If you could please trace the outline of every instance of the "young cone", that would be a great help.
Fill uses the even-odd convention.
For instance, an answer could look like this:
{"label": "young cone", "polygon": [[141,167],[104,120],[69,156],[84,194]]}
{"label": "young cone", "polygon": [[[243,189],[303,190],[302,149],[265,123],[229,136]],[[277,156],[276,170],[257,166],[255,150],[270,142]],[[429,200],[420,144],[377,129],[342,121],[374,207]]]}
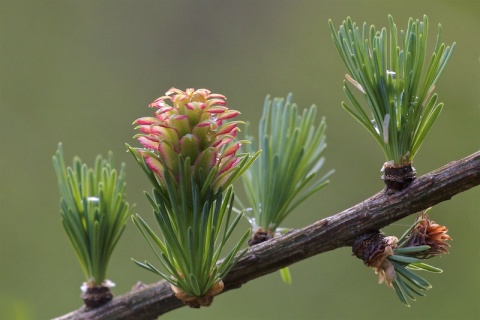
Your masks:
{"label": "young cone", "polygon": [[129,148],[138,163],[153,185],[153,193],[147,195],[163,238],[158,237],[139,215],[133,216],[133,221],[154,252],[166,271],[161,271],[148,262],[133,261],[139,266],[157,274],[170,282],[175,295],[191,307],[209,306],[214,298],[223,288],[222,280],[245,251],[239,254],[241,246],[249,236],[249,232],[245,233],[222,262],[218,261],[223,248],[242,215],[232,216],[232,207],[234,196],[231,185],[251,164],[258,155],[236,154],[241,144],[248,141],[235,141],[240,121],[227,121],[237,116],[240,112],[226,108],[226,99],[223,95],[213,94],[207,89],[188,89],[184,91],[172,88],[163,96],[155,100],[150,106],[157,109],[153,117],[138,118],[134,123],[141,132],[136,136],[144,148]]}

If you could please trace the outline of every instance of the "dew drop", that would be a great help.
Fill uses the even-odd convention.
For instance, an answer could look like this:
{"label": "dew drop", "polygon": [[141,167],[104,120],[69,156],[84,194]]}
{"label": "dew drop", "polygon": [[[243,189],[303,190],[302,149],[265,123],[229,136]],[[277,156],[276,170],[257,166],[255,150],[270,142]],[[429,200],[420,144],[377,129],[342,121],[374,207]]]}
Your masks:
{"label": "dew drop", "polygon": [[399,94],[401,95],[395,95],[394,98],[394,104],[396,108],[398,108],[402,106],[403,105],[403,101],[404,91],[403,91]]}
{"label": "dew drop", "polygon": [[254,233],[260,229],[258,228],[260,228],[256,222],[256,219],[252,217],[253,218],[248,218],[249,222],[251,226],[252,232]]}
{"label": "dew drop", "polygon": [[419,100],[418,96],[414,96],[416,97],[412,100],[414,101],[411,101],[410,105],[412,106],[416,106],[418,103],[418,98]]}
{"label": "dew drop", "polygon": [[389,75],[393,78],[391,79],[396,79],[396,73],[393,71],[387,70],[387,75]]}
{"label": "dew drop", "polygon": [[207,139],[209,142],[215,139],[217,131],[218,131],[218,126],[211,124],[206,134]]}
{"label": "dew drop", "polygon": [[374,118],[372,121],[371,119],[371,122],[375,130],[379,135],[380,133],[380,132],[377,124]]}

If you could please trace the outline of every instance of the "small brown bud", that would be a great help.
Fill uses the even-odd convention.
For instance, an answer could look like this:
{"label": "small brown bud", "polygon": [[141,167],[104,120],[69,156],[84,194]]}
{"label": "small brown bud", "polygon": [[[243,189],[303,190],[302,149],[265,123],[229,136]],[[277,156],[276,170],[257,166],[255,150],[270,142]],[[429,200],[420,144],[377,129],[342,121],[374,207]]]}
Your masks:
{"label": "small brown bud", "polygon": [[100,285],[95,285],[92,283],[84,283],[81,288],[82,292],[81,298],[83,299],[85,306],[89,309],[93,309],[101,306],[112,300],[113,296],[111,292],[109,287],[113,286],[113,283],[107,280],[108,282],[103,283]]}
{"label": "small brown bud", "polygon": [[272,232],[261,229],[263,228],[258,228],[258,230],[256,230],[252,236],[248,241],[248,245],[251,246],[267,241],[273,238],[274,236],[274,234]]}
{"label": "small brown bud", "polygon": [[352,252],[368,266],[373,268],[379,279],[379,283],[385,282],[387,286],[391,287],[396,278],[396,273],[393,264],[386,259],[393,254],[393,250],[397,245],[398,239],[393,236],[384,237],[386,236],[378,231],[377,232],[366,234],[356,239],[352,248]]}
{"label": "small brown bud", "polygon": [[398,191],[402,190],[412,183],[416,177],[416,172],[411,163],[399,166],[396,166],[389,162],[385,162],[382,168],[383,174],[381,178],[384,182],[387,190],[391,190]]}

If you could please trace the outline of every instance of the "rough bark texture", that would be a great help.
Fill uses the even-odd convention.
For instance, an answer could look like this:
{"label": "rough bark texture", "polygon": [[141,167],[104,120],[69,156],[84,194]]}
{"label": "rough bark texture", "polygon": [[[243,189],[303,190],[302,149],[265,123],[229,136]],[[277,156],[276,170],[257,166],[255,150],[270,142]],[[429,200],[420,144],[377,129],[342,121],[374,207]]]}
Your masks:
{"label": "rough bark texture", "polygon": [[[456,161],[423,176],[414,181],[404,190],[397,192],[388,192],[382,191],[349,209],[321,220],[313,224],[251,247],[248,252],[236,265],[224,280],[225,288],[223,292],[241,287],[244,283],[315,255],[344,246],[351,246],[356,238],[366,233],[375,231],[411,214],[418,212],[443,201],[448,200],[455,195],[480,184],[480,151],[463,159]],[[154,319],[167,312],[184,306],[183,302],[176,298],[167,281],[161,281],[117,297],[105,305],[97,309],[86,311],[84,307],[56,319]]]}

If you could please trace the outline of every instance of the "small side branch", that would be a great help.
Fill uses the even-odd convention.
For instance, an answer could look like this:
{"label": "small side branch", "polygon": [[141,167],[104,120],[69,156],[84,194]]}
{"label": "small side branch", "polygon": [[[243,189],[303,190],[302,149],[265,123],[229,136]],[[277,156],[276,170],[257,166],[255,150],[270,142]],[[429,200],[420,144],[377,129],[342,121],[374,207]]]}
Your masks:
{"label": "small side branch", "polygon": [[[285,235],[251,247],[248,252],[236,265],[224,280],[225,288],[223,292],[241,287],[244,283],[305,259],[337,248],[351,245],[355,239],[363,234],[380,229],[400,219],[449,199],[455,195],[470,189],[480,184],[480,151],[463,159],[449,163],[445,166],[417,179],[405,190],[391,194],[381,191],[370,198],[342,212],[319,221],[301,229],[295,230]],[[161,281],[117,297],[105,305],[97,309],[85,311],[84,307],[58,318],[58,320],[89,319],[154,319],[167,312],[185,305],[174,296],[167,281]]]}

